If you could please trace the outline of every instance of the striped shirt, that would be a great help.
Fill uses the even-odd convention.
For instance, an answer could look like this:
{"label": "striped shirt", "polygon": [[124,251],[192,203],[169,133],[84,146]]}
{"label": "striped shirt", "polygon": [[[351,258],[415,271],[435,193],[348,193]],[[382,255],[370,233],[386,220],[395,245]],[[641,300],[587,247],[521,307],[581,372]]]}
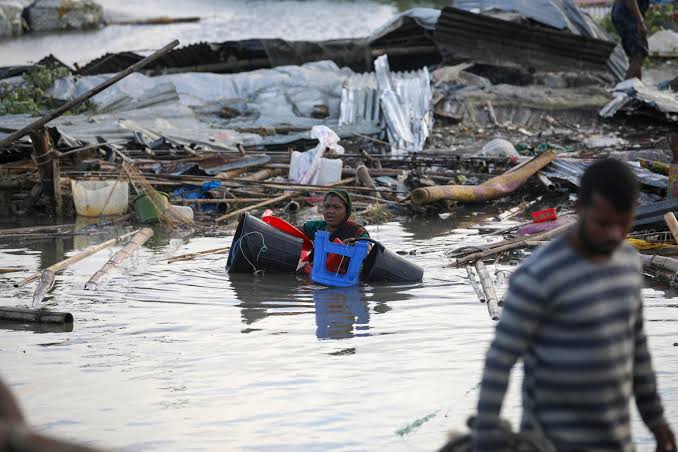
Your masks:
{"label": "striped shirt", "polygon": [[524,365],[522,430],[540,432],[551,441],[559,452],[573,452],[634,451],[630,423],[630,398],[635,395],[636,404],[646,426],[653,428],[663,422],[663,410],[659,397],[643,324],[643,305],[641,296],[642,264],[635,250],[624,243],[605,263],[593,263],[577,255],[565,238],[560,238],[536,251],[512,276],[495,337],[487,354],[481,385],[476,423],[473,431],[474,452],[502,450],[498,428],[499,415],[507,387],[510,371],[518,359],[522,358]]}

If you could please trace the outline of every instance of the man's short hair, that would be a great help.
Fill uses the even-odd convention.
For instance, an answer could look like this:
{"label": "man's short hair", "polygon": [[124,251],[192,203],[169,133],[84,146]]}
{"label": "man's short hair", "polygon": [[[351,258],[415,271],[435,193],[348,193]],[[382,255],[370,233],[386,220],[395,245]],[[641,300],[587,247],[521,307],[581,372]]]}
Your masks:
{"label": "man's short hair", "polygon": [[621,161],[613,159],[603,159],[594,163],[587,169],[582,177],[578,196],[581,203],[586,206],[591,206],[593,193],[597,193],[612,204],[617,211],[627,212],[634,208],[639,194],[639,184],[635,175],[628,165]]}

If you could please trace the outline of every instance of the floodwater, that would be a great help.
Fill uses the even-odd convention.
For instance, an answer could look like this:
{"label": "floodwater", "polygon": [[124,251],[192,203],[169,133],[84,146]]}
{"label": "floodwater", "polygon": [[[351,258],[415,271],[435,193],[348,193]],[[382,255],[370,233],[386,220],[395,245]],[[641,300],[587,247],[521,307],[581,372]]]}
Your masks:
{"label": "floodwater", "polygon": [[[426,269],[424,284],[402,287],[384,286],[349,289],[319,289],[291,276],[227,275],[224,254],[168,265],[167,257],[228,245],[232,239],[227,232],[210,236],[158,233],[94,292],[82,291],[85,282],[116,250],[107,250],[78,264],[59,275],[51,298],[43,303],[51,309],[71,312],[76,319],[72,331],[7,323],[0,324],[0,372],[16,392],[31,422],[42,432],[127,451],[154,450],[370,451],[374,450],[431,451],[442,445],[448,430],[463,430],[466,417],[474,412],[483,357],[495,328],[484,305],[479,303],[463,271],[451,267],[444,250],[483,242],[474,224],[495,222],[488,216],[459,212],[457,216],[427,221],[409,220],[368,227],[372,236],[394,251],[416,252],[407,257]],[[649,288],[644,290],[648,333],[668,418],[676,423],[678,416],[678,305],[669,293]],[[92,244],[108,239],[109,235],[93,233],[61,239],[19,241],[0,240],[0,267],[24,266],[32,270],[43,268]],[[15,290],[11,284],[26,274],[4,275],[0,280],[1,305],[30,305],[34,284]],[[503,413],[516,424],[520,405],[518,387],[521,371],[515,370]],[[641,451],[653,451],[652,439],[635,415],[634,430]]]}
{"label": "floodwater", "polygon": [[40,34],[28,34],[14,39],[0,40],[0,66],[23,64],[37,61],[51,53],[66,64],[86,63],[109,52],[132,51],[146,52],[160,48],[177,38],[184,45],[205,41],[214,42],[259,38],[278,38],[290,40],[319,40],[364,37],[380,27],[400,11],[417,6],[439,6],[448,3],[441,0],[409,0],[387,1],[362,0],[111,0],[97,0],[103,7],[109,23],[160,17],[201,17],[201,22],[159,26],[153,25],[112,25],[98,30]]}

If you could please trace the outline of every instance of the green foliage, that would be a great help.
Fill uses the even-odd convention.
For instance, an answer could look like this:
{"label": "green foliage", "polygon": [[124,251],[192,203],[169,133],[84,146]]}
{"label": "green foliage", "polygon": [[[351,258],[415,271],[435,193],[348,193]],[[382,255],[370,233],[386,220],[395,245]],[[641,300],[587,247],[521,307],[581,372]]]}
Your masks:
{"label": "green foliage", "polygon": [[[0,115],[7,114],[26,114],[38,116],[58,106],[58,102],[47,93],[56,80],[70,76],[70,71],[62,66],[51,65],[49,66],[36,66],[22,75],[23,83],[19,85],[12,85],[5,83],[0,83]],[[71,110],[66,114],[79,114],[93,109],[93,104],[87,102],[81,106]]]}
{"label": "green foliage", "polygon": [[662,4],[658,5],[652,5],[647,12],[645,16],[645,19],[649,35],[650,35],[666,27],[673,22],[673,15],[677,10],[673,4]]}

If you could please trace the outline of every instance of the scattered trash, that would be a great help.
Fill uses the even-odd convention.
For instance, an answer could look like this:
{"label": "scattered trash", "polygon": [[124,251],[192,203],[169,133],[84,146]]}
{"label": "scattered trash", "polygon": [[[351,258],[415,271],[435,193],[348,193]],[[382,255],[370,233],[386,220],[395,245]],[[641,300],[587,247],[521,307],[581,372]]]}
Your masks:
{"label": "scattered trash", "polygon": [[664,29],[655,33],[648,38],[648,43],[649,51],[652,56],[663,58],[673,58],[678,57],[678,33],[673,30],[668,30]]}
{"label": "scattered trash", "polygon": [[540,223],[557,220],[558,217],[555,208],[550,208],[542,210],[532,213],[533,223]]}

